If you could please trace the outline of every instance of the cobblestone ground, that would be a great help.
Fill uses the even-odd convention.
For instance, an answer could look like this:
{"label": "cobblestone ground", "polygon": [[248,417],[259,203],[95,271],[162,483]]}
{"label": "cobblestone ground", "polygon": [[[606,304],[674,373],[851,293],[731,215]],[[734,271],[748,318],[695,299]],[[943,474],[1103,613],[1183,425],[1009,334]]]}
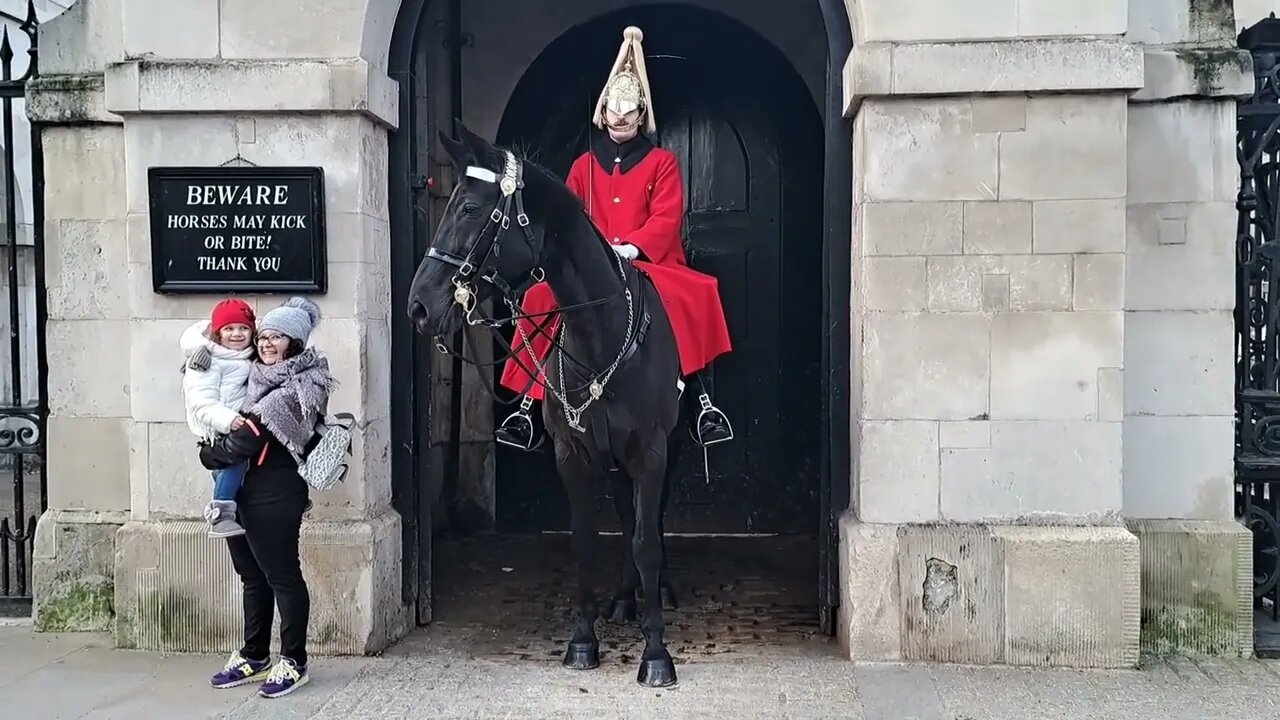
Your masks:
{"label": "cobblestone ground", "polygon": [[1269,661],[1198,662],[1179,660],[1149,663],[1142,670],[1115,672],[854,664],[829,653],[773,653],[766,647],[753,654],[726,654],[689,660],[680,667],[681,685],[666,691],[643,690],[634,683],[634,667],[607,660],[595,672],[569,672],[549,662],[477,658],[454,649],[458,639],[448,627],[416,634],[394,652],[378,658],[318,658],[313,665],[313,681],[292,696],[272,701],[258,699],[250,688],[214,692],[205,679],[223,660],[212,656],[167,656],[110,649],[108,638],[93,635],[37,636],[28,625],[0,627],[0,718],[22,720],[158,720],[311,718],[349,720],[411,718],[664,718],[913,720],[1269,720],[1280,717],[1280,663]]}

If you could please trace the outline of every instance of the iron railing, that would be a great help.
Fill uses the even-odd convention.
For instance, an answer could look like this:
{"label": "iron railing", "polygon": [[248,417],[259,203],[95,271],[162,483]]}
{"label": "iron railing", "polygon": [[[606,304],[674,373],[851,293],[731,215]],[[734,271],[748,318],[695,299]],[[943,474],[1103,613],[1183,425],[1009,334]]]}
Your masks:
{"label": "iron railing", "polygon": [[1252,53],[1255,83],[1253,95],[1239,103],[1237,119],[1237,148],[1241,179],[1237,202],[1238,209],[1235,324],[1236,330],[1236,409],[1235,492],[1237,517],[1254,533],[1254,598],[1262,618],[1280,619],[1280,470],[1280,234],[1280,90],[1280,20],[1272,16],[1241,32],[1238,45]]}
{"label": "iron railing", "polygon": [[[11,479],[9,493],[0,484],[0,615],[30,614],[32,591],[31,567],[37,519],[47,506],[47,488],[44,471],[47,408],[46,395],[47,364],[43,346],[46,311],[43,246],[43,158],[39,129],[32,123],[29,135],[15,132],[15,121],[24,119],[26,83],[37,74],[38,22],[34,0],[28,0],[26,17],[16,25],[28,45],[26,62],[15,64],[16,55],[9,31],[9,21],[17,20],[6,15],[0,43],[0,140],[3,144],[4,244],[0,248],[5,266],[7,311],[0,320],[8,335],[7,349],[0,343],[0,355],[7,351],[5,374],[0,379],[0,473],[7,472]],[[30,218],[22,218],[21,194],[30,196]],[[29,150],[29,159],[20,159],[20,150]]]}

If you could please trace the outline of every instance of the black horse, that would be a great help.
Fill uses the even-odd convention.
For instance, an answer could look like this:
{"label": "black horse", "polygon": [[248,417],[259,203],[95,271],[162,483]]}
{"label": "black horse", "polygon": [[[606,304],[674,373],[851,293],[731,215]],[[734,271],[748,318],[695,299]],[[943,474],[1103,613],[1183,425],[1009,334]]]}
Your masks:
{"label": "black horse", "polygon": [[571,504],[571,531],[578,576],[578,619],[563,664],[580,670],[599,666],[593,557],[598,538],[593,515],[594,484],[611,479],[616,508],[626,536],[623,573],[609,610],[613,622],[624,622],[636,618],[636,588],[642,587],[645,649],[637,678],[642,685],[660,687],[676,683],[676,670],[664,642],[663,600],[675,605],[666,577],[663,520],[669,485],[669,456],[674,452],[673,431],[683,416],[677,382],[681,370],[672,326],[651,283],[611,249],[574,195],[551,172],[477,137],[458,121],[460,143],[441,133],[441,142],[450,154],[459,178],[429,250],[420,265],[409,289],[408,313],[418,332],[444,339],[466,323],[492,327],[501,324],[478,315],[480,304],[489,299],[505,303],[518,315],[521,292],[544,276],[558,302],[560,323],[546,361],[544,420],[553,443],[558,470]]}

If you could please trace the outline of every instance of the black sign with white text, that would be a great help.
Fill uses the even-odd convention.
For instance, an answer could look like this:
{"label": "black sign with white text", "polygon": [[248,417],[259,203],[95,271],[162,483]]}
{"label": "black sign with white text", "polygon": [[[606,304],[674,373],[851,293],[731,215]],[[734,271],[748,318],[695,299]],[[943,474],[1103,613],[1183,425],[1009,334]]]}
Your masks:
{"label": "black sign with white text", "polygon": [[155,167],[149,169],[149,186],[153,287],[161,293],[282,292],[324,293],[327,282],[323,170],[317,167]]}

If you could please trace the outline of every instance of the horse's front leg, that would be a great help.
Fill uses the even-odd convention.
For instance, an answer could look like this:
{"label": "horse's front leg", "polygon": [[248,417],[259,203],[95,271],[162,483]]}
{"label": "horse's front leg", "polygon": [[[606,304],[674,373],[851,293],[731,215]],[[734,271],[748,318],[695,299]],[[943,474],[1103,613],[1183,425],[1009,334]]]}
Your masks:
{"label": "horse's front leg", "polygon": [[599,642],[595,632],[595,623],[598,616],[598,609],[594,580],[595,565],[594,557],[598,536],[593,513],[592,478],[591,470],[585,458],[566,445],[557,442],[556,454],[559,472],[571,504],[571,543],[576,560],[578,580],[578,618],[563,661],[566,667],[584,670],[599,667]]}
{"label": "horse's front leg", "polygon": [[664,473],[666,465],[666,448],[657,448],[643,454],[629,465],[628,470],[634,481],[634,500],[636,512],[635,530],[632,537],[633,554],[640,576],[645,598],[642,628],[645,641],[645,648],[637,678],[640,684],[650,687],[663,687],[675,684],[677,679],[674,663],[664,643],[664,622],[660,586],[663,564],[662,522]]}

